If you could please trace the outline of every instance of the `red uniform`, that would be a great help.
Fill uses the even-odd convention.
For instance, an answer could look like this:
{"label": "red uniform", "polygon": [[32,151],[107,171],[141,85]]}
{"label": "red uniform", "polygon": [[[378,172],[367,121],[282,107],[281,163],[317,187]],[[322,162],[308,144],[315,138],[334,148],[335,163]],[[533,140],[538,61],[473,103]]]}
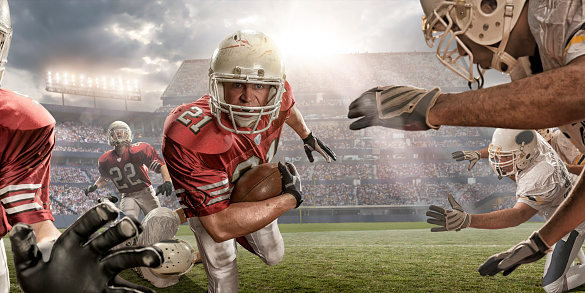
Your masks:
{"label": "red uniform", "polygon": [[160,174],[161,166],[166,165],[153,147],[147,143],[140,142],[131,145],[127,147],[121,157],[113,150],[108,151],[99,158],[98,163],[98,167],[100,174],[103,178],[107,178],[113,181],[118,190],[122,193],[129,193],[139,191],[151,186],[151,181],[148,175],[148,169]]}
{"label": "red uniform", "polygon": [[47,110],[37,102],[29,98],[8,90],[0,88],[0,195],[1,203],[0,207],[2,220],[0,227],[0,237],[6,235],[14,223],[20,222],[31,224],[46,220],[54,220],[49,204],[50,160],[55,141],[54,129],[55,125],[55,120]]}
{"label": "red uniform", "polygon": [[[283,95],[279,117],[272,122],[272,126],[267,131],[257,134],[234,134],[225,130],[219,126],[210,112],[209,103],[210,96],[205,96],[192,103],[179,106],[170,113],[165,122],[162,151],[168,166],[170,174],[182,207],[187,217],[199,217],[216,213],[228,207],[230,195],[235,182],[245,170],[254,166],[269,162],[276,153],[282,128],[295,101],[290,86],[286,83],[287,92]],[[268,119],[264,117],[259,128],[264,128]]]}

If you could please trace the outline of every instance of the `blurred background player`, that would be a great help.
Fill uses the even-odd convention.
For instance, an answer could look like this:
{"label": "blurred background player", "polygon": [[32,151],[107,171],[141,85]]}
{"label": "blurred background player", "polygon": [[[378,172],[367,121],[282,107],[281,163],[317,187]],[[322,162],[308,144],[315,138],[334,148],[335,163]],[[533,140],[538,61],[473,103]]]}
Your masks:
{"label": "blurred background player", "polygon": [[[50,162],[55,140],[54,130],[55,121],[46,109],[37,102],[27,97],[6,89],[0,88],[0,195],[1,200],[0,247],[0,292],[10,292],[10,283],[3,237],[10,231],[16,277],[21,289],[26,292],[78,292],[82,291],[103,292],[108,287],[129,290],[136,292],[152,292],[150,289],[127,282],[116,276],[121,270],[137,266],[158,266],[162,261],[162,255],[160,250],[149,248],[138,248],[121,251],[108,251],[112,247],[137,234],[141,229],[140,225],[135,219],[125,218],[103,232],[110,237],[96,237],[89,241],[93,233],[106,223],[117,218],[119,212],[113,205],[104,203],[91,209],[83,215],[62,234],[53,224],[54,219],[49,203]],[[9,6],[6,0],[0,0],[0,82],[3,76],[12,35]],[[113,253],[121,256],[101,261]]]}
{"label": "blurred background player", "polygon": [[[559,156],[565,164],[566,167],[569,172],[574,175],[579,175],[585,165],[585,157],[574,145],[559,129],[547,128],[545,129],[536,129],[537,133],[542,136],[544,140],[548,142]],[[452,153],[452,157],[457,161],[469,160],[468,171],[471,171],[475,165],[480,159],[489,157],[488,148],[474,151],[457,151]],[[573,182],[576,182],[576,178],[574,178]]]}
{"label": "blurred background player", "polygon": [[[130,128],[125,122],[115,121],[108,126],[107,134],[109,143],[114,149],[107,152],[98,159],[98,167],[100,176],[96,182],[84,190],[86,195],[104,186],[111,180],[121,194],[120,208],[125,215],[131,215],[139,219],[141,210],[145,216],[152,210],[162,206],[156,194],[162,194],[169,196],[172,192],[171,180],[166,164],[150,144],[142,142],[132,144],[132,133]],[[155,194],[149,175],[149,170],[161,174],[164,182],[157,189]],[[114,203],[118,201],[114,195],[107,198]]]}
{"label": "blurred background player", "polygon": [[299,206],[303,200],[300,178],[292,163],[278,164],[282,177],[283,191],[281,195],[258,202],[242,202],[230,204],[230,195],[235,183],[245,171],[254,166],[270,162],[276,153],[282,128],[286,123],[303,139],[305,150],[310,161],[313,161],[312,151],[317,151],[329,162],[337,156],[308,129],[299,110],[294,105],[295,101],[290,85],[286,82],[283,59],[280,51],[272,39],[260,32],[243,30],[229,35],[220,43],[212,56],[209,76],[210,94],[192,103],[177,107],[170,113],[165,122],[162,151],[168,165],[175,189],[190,226],[195,235],[208,279],[208,292],[237,292],[239,281],[236,259],[236,241],[271,266],[279,263],[284,253],[284,243],[277,224],[277,218],[288,210]]}
{"label": "blurred background player", "polygon": [[[569,174],[562,160],[545,140],[533,130],[496,129],[489,150],[490,165],[499,177],[508,177],[516,182],[516,205],[512,208],[495,211],[484,214],[467,214],[450,194],[449,201],[453,209],[448,210],[432,205],[427,213],[429,223],[442,226],[430,229],[432,232],[460,230],[469,227],[481,229],[500,229],[517,226],[527,221],[537,213],[546,219],[550,218],[572,188]],[[585,264],[573,265],[573,260],[578,257],[581,263],[585,262],[581,247],[585,238],[585,222],[553,246],[553,253],[548,254],[546,261],[542,283],[546,292],[563,292],[579,286],[585,282]]]}

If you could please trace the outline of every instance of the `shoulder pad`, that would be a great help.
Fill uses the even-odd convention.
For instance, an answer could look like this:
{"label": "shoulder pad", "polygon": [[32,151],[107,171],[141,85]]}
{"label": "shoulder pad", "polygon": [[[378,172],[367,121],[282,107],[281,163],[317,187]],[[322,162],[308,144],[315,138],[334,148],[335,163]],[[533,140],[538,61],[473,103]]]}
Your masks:
{"label": "shoulder pad", "polygon": [[128,150],[131,154],[135,154],[140,152],[144,150],[152,147],[151,145],[145,142],[139,142],[131,144],[128,148]]}
{"label": "shoulder pad", "polygon": [[226,152],[232,146],[232,133],[219,127],[209,109],[209,96],[204,96],[195,102],[179,106],[169,113],[165,121],[163,136],[169,138],[192,151],[207,154],[218,154]]}
{"label": "shoulder pad", "polygon": [[104,162],[108,160],[108,159],[111,155],[111,153],[115,150],[110,150],[100,156],[98,160],[98,162]]}

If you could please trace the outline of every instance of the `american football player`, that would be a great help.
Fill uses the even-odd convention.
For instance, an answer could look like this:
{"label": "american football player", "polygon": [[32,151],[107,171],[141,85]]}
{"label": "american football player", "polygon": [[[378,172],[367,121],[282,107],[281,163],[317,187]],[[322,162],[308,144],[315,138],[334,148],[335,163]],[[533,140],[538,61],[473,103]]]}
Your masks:
{"label": "american football player", "polygon": [[[582,11],[585,4],[583,0],[572,1],[480,0],[421,0],[423,11],[423,32],[429,46],[437,45],[437,55],[442,63],[470,82],[483,79],[474,77],[473,64],[477,65],[479,73],[490,68],[509,73],[514,80],[510,83],[459,93],[442,93],[438,87],[430,90],[406,86],[391,86],[377,87],[367,91],[350,104],[348,118],[359,118],[350,125],[350,129],[356,130],[375,125],[408,130],[420,130],[437,129],[442,125],[495,127],[521,129],[536,129],[559,127],[571,140],[581,152],[585,154],[585,106],[582,95],[585,78],[585,44],[582,40],[585,33],[585,15]],[[548,243],[555,243],[585,220],[585,186],[580,179],[557,213],[539,231],[539,236]],[[535,259],[530,257],[542,252],[532,240],[528,239],[511,249],[498,267],[503,270]],[[516,70],[526,70],[518,65],[521,58],[530,58],[532,75],[518,79],[514,78]],[[469,66],[461,62],[467,58]]]}
{"label": "american football player", "polygon": [[[50,209],[49,192],[51,155],[55,142],[55,120],[45,108],[32,99],[0,87],[0,196],[1,200],[0,241],[0,293],[11,291],[3,237],[9,233],[13,253],[15,274],[20,289],[24,292],[103,292],[110,290],[141,292],[153,292],[148,288],[127,282],[117,276],[120,271],[137,266],[159,266],[164,258],[159,248],[139,247],[123,250],[109,250],[114,246],[136,235],[142,229],[136,219],[126,217],[97,236],[93,234],[106,223],[117,218],[119,210],[113,205],[104,203],[94,207],[80,217],[63,234],[53,225],[54,218]],[[3,76],[12,34],[9,6],[6,0],[0,0],[0,81]]]}
{"label": "american football player", "polygon": [[[157,207],[162,207],[156,194],[163,194],[167,196],[172,193],[172,182],[166,164],[150,144],[143,142],[132,144],[132,132],[129,126],[123,121],[115,121],[110,124],[107,130],[108,142],[114,149],[107,152],[98,159],[98,167],[100,176],[96,182],[85,189],[86,195],[104,186],[111,180],[122,195],[120,204],[120,208],[125,215],[131,215],[138,218],[142,210],[144,216]],[[155,192],[149,177],[149,170],[160,173],[164,181]],[[115,203],[118,199],[114,196],[110,196],[109,200]]]}
{"label": "american football player", "polygon": [[[430,230],[434,232],[443,231],[457,231],[469,227],[481,229],[501,229],[516,226],[528,220],[537,213],[547,219],[553,214],[569,192],[572,186],[571,177],[561,159],[547,142],[533,130],[496,129],[488,150],[490,164],[496,174],[500,177],[508,177],[517,183],[516,194],[517,203],[513,208],[505,209],[484,214],[468,214],[450,194],[448,199],[453,209],[449,210],[432,205],[427,213],[429,217],[428,223],[441,225]],[[585,258],[582,252],[581,247],[585,238],[585,222],[557,243],[551,248],[553,253],[548,254],[542,281],[545,292],[563,292],[579,286],[585,282],[585,265],[573,265],[573,260],[579,255],[582,263]],[[491,272],[479,271],[485,275]]]}
{"label": "american football player", "polygon": [[236,241],[269,265],[276,265],[283,258],[284,244],[277,225],[277,218],[288,210],[299,206],[304,201],[299,175],[292,163],[279,164],[282,177],[283,194],[258,202],[241,202],[230,204],[230,194],[236,182],[245,171],[254,166],[270,162],[276,153],[282,128],[287,123],[303,140],[305,150],[310,161],[314,160],[312,152],[317,151],[329,162],[336,159],[335,153],[313,134],[306,125],[299,110],[294,106],[295,102],[291,87],[286,80],[283,59],[279,49],[270,37],[260,32],[247,30],[240,30],[226,37],[219,45],[212,56],[209,74],[210,94],[192,103],[179,106],[170,113],[165,122],[162,152],[167,162],[174,186],[197,242],[208,279],[208,292],[237,292],[239,283],[236,259]]}

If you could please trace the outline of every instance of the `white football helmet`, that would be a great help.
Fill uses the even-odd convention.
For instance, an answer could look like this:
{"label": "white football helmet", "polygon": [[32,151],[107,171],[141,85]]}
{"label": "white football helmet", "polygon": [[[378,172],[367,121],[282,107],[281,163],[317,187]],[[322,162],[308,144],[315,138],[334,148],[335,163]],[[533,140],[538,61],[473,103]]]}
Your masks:
{"label": "white football helmet", "polygon": [[156,268],[151,268],[151,271],[157,274],[164,275],[177,275],[179,276],[189,272],[194,265],[197,258],[195,249],[187,242],[178,238],[174,238],[174,239],[162,241],[152,245],[159,248],[163,251],[164,259],[164,263],[160,266]]}
{"label": "white football helmet", "polygon": [[129,126],[125,122],[121,121],[113,121],[109,126],[107,132],[107,136],[109,144],[114,147],[121,144],[130,144],[132,141],[132,132]]}
{"label": "white football helmet", "polygon": [[553,136],[554,128],[547,128],[543,129],[537,129],[536,131],[548,142],[550,142],[552,140]]}
{"label": "white football helmet", "polygon": [[[260,32],[248,30],[240,30],[230,35],[219,44],[212,57],[209,71],[210,103],[211,111],[222,128],[235,133],[253,134],[263,132],[269,128],[272,121],[278,117],[286,78],[282,54],[272,39]],[[223,82],[270,85],[270,96],[266,106],[259,107],[237,106],[225,102]],[[225,118],[229,119],[229,124],[223,123]],[[226,114],[222,120],[222,113]]]}
{"label": "white football helmet", "polygon": [[0,0],[0,83],[4,75],[5,69],[5,65],[7,62],[7,57],[9,50],[11,42],[13,31],[11,27],[11,21],[9,7],[7,0]]}
{"label": "white football helmet", "polygon": [[[437,58],[447,67],[471,83],[476,82],[473,73],[474,56],[469,48],[460,40],[459,36],[464,35],[472,41],[489,49],[494,53],[490,67],[504,73],[509,73],[516,64],[517,60],[504,51],[511,31],[514,27],[524,6],[526,0],[420,0],[424,12],[423,21],[423,32],[429,47],[433,47],[435,40],[440,40],[437,49]],[[456,45],[460,46],[469,58],[469,64],[467,64],[459,53]],[[493,12],[487,13],[488,9]]]}
{"label": "white football helmet", "polygon": [[499,128],[495,130],[492,138],[492,142],[488,148],[490,165],[499,178],[514,175],[520,171],[526,169],[539,154],[537,131],[531,130],[503,129]]}

